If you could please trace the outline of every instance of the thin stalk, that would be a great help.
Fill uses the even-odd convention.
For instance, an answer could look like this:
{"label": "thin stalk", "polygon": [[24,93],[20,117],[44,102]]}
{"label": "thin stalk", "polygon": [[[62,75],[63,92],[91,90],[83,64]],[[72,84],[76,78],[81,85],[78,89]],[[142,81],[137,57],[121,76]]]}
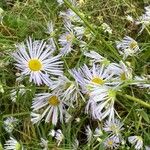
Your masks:
{"label": "thin stalk", "polygon": [[32,112],[21,112],[23,113],[19,113],[9,114],[3,115],[2,118],[6,118],[11,116],[15,117],[16,116],[21,116],[28,115]]}
{"label": "thin stalk", "polygon": [[117,94],[123,97],[125,97],[130,100],[136,102],[144,107],[146,107],[150,109],[150,103],[144,102],[144,101],[140,99],[126,94],[119,93]]}

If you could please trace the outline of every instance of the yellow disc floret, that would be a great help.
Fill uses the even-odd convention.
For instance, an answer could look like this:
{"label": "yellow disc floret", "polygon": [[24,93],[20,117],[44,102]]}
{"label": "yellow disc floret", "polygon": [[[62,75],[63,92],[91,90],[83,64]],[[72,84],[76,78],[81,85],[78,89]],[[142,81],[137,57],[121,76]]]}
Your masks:
{"label": "yellow disc floret", "polygon": [[137,46],[137,42],[136,41],[132,41],[129,45],[129,46],[131,49],[135,49]]}
{"label": "yellow disc floret", "polygon": [[102,84],[100,85],[104,84],[104,80],[99,77],[95,77],[91,80],[93,83],[100,84]]}
{"label": "yellow disc floret", "polygon": [[72,41],[74,37],[72,33],[66,35],[66,39],[69,43],[70,42]]}
{"label": "yellow disc floret", "polygon": [[121,74],[120,77],[122,81],[126,80],[126,76],[125,72]]}
{"label": "yellow disc floret", "polygon": [[31,71],[40,71],[42,67],[42,64],[40,60],[38,59],[30,59],[28,63],[28,67],[29,67]]}
{"label": "yellow disc floret", "polygon": [[118,135],[119,131],[120,132],[118,127],[114,124],[110,126],[111,131],[114,131],[112,132]]}
{"label": "yellow disc floret", "polygon": [[113,145],[113,141],[111,139],[109,142],[108,140],[108,145],[111,146]]}
{"label": "yellow disc floret", "polygon": [[59,101],[57,96],[51,96],[48,101],[49,104],[53,106],[55,106],[59,105],[60,101]]}

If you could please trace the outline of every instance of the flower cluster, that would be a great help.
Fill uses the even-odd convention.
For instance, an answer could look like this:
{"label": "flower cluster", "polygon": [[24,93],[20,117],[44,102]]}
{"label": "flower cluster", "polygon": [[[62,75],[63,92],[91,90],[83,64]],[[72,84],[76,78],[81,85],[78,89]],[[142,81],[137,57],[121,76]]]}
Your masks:
{"label": "flower cluster", "polygon": [[[66,11],[60,13],[60,17],[64,24],[61,34],[55,38],[55,31],[56,27],[52,21],[48,22],[46,33],[51,36],[46,40],[34,40],[30,37],[24,42],[16,44],[16,50],[12,55],[15,62],[15,65],[21,79],[16,79],[18,86],[18,90],[11,90],[11,100],[15,103],[17,103],[17,98],[25,95],[27,91],[25,85],[29,84],[37,88],[31,104],[31,122],[35,125],[39,126],[45,124],[54,126],[47,136],[51,138],[55,141],[59,147],[65,138],[63,129],[57,129],[63,125],[76,119],[76,124],[80,123],[80,117],[84,115],[93,121],[97,122],[95,126],[91,128],[91,123],[85,129],[85,134],[87,138],[87,142],[90,147],[91,143],[97,143],[105,149],[118,149],[124,146],[133,147],[138,150],[143,148],[144,142],[141,135],[134,135],[130,134],[126,135],[121,131],[127,130],[126,125],[123,121],[122,114],[120,113],[119,106],[122,107],[117,103],[121,103],[119,93],[124,92],[124,87],[136,87],[150,89],[150,84],[146,83],[150,76],[146,75],[137,75],[133,72],[133,68],[131,64],[128,60],[142,52],[138,42],[131,37],[127,36],[123,37],[120,41],[116,41],[116,52],[121,58],[121,60],[113,61],[101,53],[99,49],[91,50],[88,46],[88,41],[86,38],[86,28],[82,19],[71,9],[67,9]],[[74,53],[79,53],[87,60],[86,63],[77,64],[76,66],[71,68],[64,60],[69,54],[73,58]],[[25,148],[21,141],[17,141],[15,138],[11,137],[5,144],[4,147],[6,150],[13,149],[19,150]],[[145,7],[146,13],[141,16],[137,22],[137,24],[142,24],[142,28],[141,31],[150,24],[150,6]],[[18,122],[16,118],[11,117],[4,120],[4,129],[11,135]],[[45,138],[41,137],[39,145],[45,150],[49,150],[49,140]],[[113,30],[104,22],[101,26],[105,33],[113,34]],[[73,149],[78,149],[80,143],[75,137],[72,145]],[[64,4],[64,0],[57,0],[60,7]],[[77,4],[73,1],[74,8]],[[80,116],[75,116],[76,111]],[[78,112],[77,112],[78,108],[83,108]]]}

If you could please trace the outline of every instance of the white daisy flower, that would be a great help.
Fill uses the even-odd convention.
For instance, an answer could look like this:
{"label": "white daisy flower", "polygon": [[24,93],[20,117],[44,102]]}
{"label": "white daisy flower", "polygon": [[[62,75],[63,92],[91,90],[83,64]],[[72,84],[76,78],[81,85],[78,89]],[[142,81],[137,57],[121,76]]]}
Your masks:
{"label": "white daisy flower", "polygon": [[74,102],[78,103],[78,100],[80,92],[78,86],[76,82],[70,80],[65,76],[61,76],[63,77],[60,77],[52,81],[50,88],[55,91],[59,91],[60,94],[61,92],[62,101],[64,101],[70,104],[71,107],[73,107]]}
{"label": "white daisy flower", "polygon": [[7,142],[6,140],[6,143],[4,145],[4,150],[23,150],[23,148],[21,144],[15,139],[11,137],[10,138]]}
{"label": "white daisy flower", "polygon": [[15,89],[11,90],[10,95],[12,102],[16,102],[18,96],[23,96],[26,92],[25,86],[21,84],[20,86],[19,84],[18,90]]}
{"label": "white daisy flower", "polygon": [[72,52],[72,47],[73,41],[75,38],[75,34],[72,28],[72,24],[69,22],[65,22],[65,26],[66,32],[61,35],[58,41],[59,41],[59,44],[63,47],[59,50],[62,50],[59,52],[63,55],[69,53],[71,50]]}
{"label": "white daisy flower", "polygon": [[109,121],[111,121],[112,120],[113,122],[115,113],[114,105],[116,97],[116,90],[114,90],[111,88],[105,87],[101,88],[97,87],[99,88],[95,88],[90,94],[90,98],[86,106],[86,113],[87,113],[91,114],[94,119],[99,119],[100,121],[106,118],[107,116]]}
{"label": "white daisy flower", "polygon": [[57,93],[39,93],[41,94],[37,94],[35,98],[33,100],[32,106],[33,112],[35,111],[37,112],[38,110],[41,115],[41,119],[43,119],[45,116],[45,122],[50,122],[52,119],[52,124],[54,125],[58,124],[57,123],[59,119],[62,123],[63,121],[63,116],[65,112],[65,107],[64,102],[62,102],[60,95]]}
{"label": "white daisy flower", "polygon": [[54,25],[52,21],[50,21],[49,23],[48,21],[46,33],[50,35],[50,38],[48,40],[48,45],[47,46],[53,51],[57,50],[56,49],[56,47],[53,37],[55,33],[54,32]]}
{"label": "white daisy flower", "polygon": [[112,30],[108,24],[104,23],[101,25],[101,26],[105,33],[107,33],[112,34]]}
{"label": "white daisy flower", "polygon": [[150,90],[150,83],[147,83],[146,84],[146,80],[148,82],[149,80],[150,79],[146,76],[140,76],[142,77],[138,76],[135,76],[134,80],[138,82],[134,83],[132,83],[132,84],[137,86],[141,88],[149,88]]}
{"label": "white daisy flower", "polygon": [[42,150],[49,150],[48,145],[48,140],[46,140],[43,138],[41,138],[41,143],[40,144],[42,148]]}
{"label": "white daisy flower", "polygon": [[117,49],[118,49],[120,54],[123,55],[124,60],[125,59],[129,56],[132,56],[137,54],[140,50],[137,42],[132,38],[128,36],[127,36],[125,37],[124,37],[122,41],[118,41],[116,42],[117,44]]}
{"label": "white daisy flower", "polygon": [[117,138],[112,136],[112,137],[107,138],[104,142],[105,149],[106,148],[111,149],[113,149],[111,150],[118,149],[119,145],[119,142]]}
{"label": "white daisy flower", "polygon": [[131,80],[132,78],[132,68],[131,68],[127,66],[121,61],[120,60],[119,64],[115,63],[110,63],[107,69],[107,70],[109,74],[113,74],[114,75],[113,82],[115,84],[120,84],[125,81],[127,80]]}
{"label": "white daisy flower", "polygon": [[42,121],[42,115],[37,113],[31,112],[31,122],[34,124],[38,123],[36,124],[40,123],[41,119]]}
{"label": "white daisy flower", "polygon": [[60,51],[61,55],[69,54],[68,53],[73,50],[73,42],[75,39],[75,38],[79,40],[81,39],[84,33],[84,27],[75,27],[70,23],[72,22],[66,21],[65,22],[65,28],[66,32],[61,35],[59,39],[59,44],[63,47],[59,50],[62,50]]}
{"label": "white daisy flower", "polygon": [[74,76],[75,79],[79,84],[82,88],[82,92],[84,93],[88,93],[93,90],[94,87],[97,86],[103,86],[109,84],[108,80],[109,81],[111,79],[112,75],[110,74],[108,74],[107,69],[103,66],[105,65],[100,66],[93,64],[92,68],[89,69],[85,64],[82,68],[78,69],[72,69],[71,71]]}
{"label": "white daisy flower", "polygon": [[117,119],[112,120],[114,121],[107,121],[109,120],[106,121],[104,126],[103,129],[104,131],[112,134],[113,135],[118,137],[120,142],[121,140],[121,131],[124,130],[123,125],[124,124]]}
{"label": "white daisy flower", "polygon": [[30,77],[30,83],[32,80],[35,84],[40,85],[43,83],[47,85],[50,85],[51,81],[49,77],[49,75],[60,76],[63,74],[62,67],[62,61],[60,61],[60,56],[52,56],[52,51],[47,47],[46,49],[46,43],[42,41],[34,41],[33,43],[31,38],[28,38],[30,39],[26,41],[26,46],[24,43],[17,45],[18,51],[13,54],[14,59],[17,61],[16,67],[20,70],[22,71],[22,75],[27,76],[25,75],[29,75]]}
{"label": "white daisy flower", "polygon": [[19,120],[13,117],[9,117],[5,119],[3,123],[3,126],[5,130],[9,133],[11,133],[14,129],[18,123]]}
{"label": "white daisy flower", "polygon": [[86,128],[85,132],[87,136],[87,141],[90,142],[91,142],[92,138],[93,138],[93,134],[92,129],[91,131],[89,124]]}
{"label": "white daisy flower", "polygon": [[109,60],[106,59],[108,58],[105,58],[98,53],[94,51],[89,51],[91,52],[84,52],[84,55],[92,59],[92,63],[100,63],[107,66],[109,64],[110,64]]}
{"label": "white daisy flower", "polygon": [[150,25],[150,6],[146,6],[148,7],[145,7],[145,14],[144,14],[141,16],[139,18],[136,22],[136,24],[142,24],[142,27],[139,33],[141,33],[144,29]]}
{"label": "white daisy flower", "polygon": [[56,139],[57,141],[57,143],[58,147],[63,140],[64,138],[64,136],[61,130],[59,129],[55,131],[55,130],[50,131],[49,135],[50,135]]}
{"label": "white daisy flower", "polygon": [[143,140],[141,136],[130,136],[129,138],[128,136],[128,140],[133,146],[134,144],[134,148],[137,150],[139,150],[143,148]]}

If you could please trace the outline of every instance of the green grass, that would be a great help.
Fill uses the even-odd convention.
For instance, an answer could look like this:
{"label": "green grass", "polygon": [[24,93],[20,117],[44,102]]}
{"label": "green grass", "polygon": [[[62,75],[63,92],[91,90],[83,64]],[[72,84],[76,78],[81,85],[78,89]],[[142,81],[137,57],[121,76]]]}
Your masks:
{"label": "green grass", "polygon": [[[10,97],[10,93],[12,89],[20,90],[17,82],[15,82],[16,76],[16,72],[20,72],[15,68],[13,59],[10,54],[15,50],[15,44],[23,41],[29,36],[39,40],[43,39],[46,40],[50,37],[45,33],[47,24],[51,19],[55,24],[57,30],[54,36],[57,40],[62,30],[63,24],[62,20],[59,16],[60,11],[64,10],[69,7],[65,4],[60,8],[55,0],[19,0],[8,2],[2,0],[0,3],[0,7],[4,10],[3,15],[3,20],[0,26],[0,84],[4,88],[4,93],[0,93],[0,141],[3,145],[10,135],[3,129],[3,122],[6,117],[10,116],[14,116],[20,120],[18,126],[14,129],[13,134],[16,139],[21,141],[26,146],[28,150],[40,150],[40,138],[42,137],[49,140],[49,150],[71,150],[74,139],[78,138],[81,150],[101,150],[103,149],[98,142],[93,143],[89,146],[86,141],[85,128],[88,123],[94,130],[97,125],[102,126],[102,122],[94,121],[88,116],[84,114],[85,103],[81,102],[76,108],[70,111],[74,118],[67,124],[59,124],[55,127],[56,129],[61,128],[65,137],[65,138],[58,148],[55,141],[55,140],[48,136],[48,132],[54,127],[51,123],[46,123],[42,122],[39,126],[31,123],[30,119],[31,105],[36,92],[47,92],[47,87],[38,87],[31,83],[26,78],[23,82],[27,91],[23,96],[17,94],[17,102],[12,104]],[[113,62],[117,62],[122,59],[116,49],[115,45],[115,41],[120,40],[126,35],[133,37],[139,44],[142,51],[138,56],[129,58],[128,60],[131,64],[134,75],[142,75],[150,73],[149,61],[150,57],[149,48],[150,50],[150,34],[145,29],[139,37],[138,34],[140,27],[132,23],[130,23],[124,18],[128,14],[132,15],[134,18],[138,18],[144,11],[143,7],[149,4],[148,0],[105,0],[107,1],[99,0],[85,0],[85,3],[74,10],[84,19],[84,25],[87,29],[87,33],[93,34],[90,38],[84,37],[88,44],[88,48],[92,50],[93,49]],[[129,135],[141,135],[144,141],[144,145],[150,145],[150,109],[144,107],[128,97],[124,96],[124,93],[140,99],[146,102],[149,102],[150,96],[147,90],[128,85],[122,88],[122,95],[117,95],[117,100],[115,106],[123,122],[126,129],[123,135],[126,140]],[[90,61],[83,55],[83,51],[78,47],[76,47],[77,51],[68,55],[63,58],[64,62],[64,72],[68,76],[67,69],[81,66]],[[103,22],[109,24],[113,31],[112,35],[104,34],[100,27]],[[124,150],[131,144],[127,143],[119,148]],[[74,120],[79,116],[81,121],[79,123]],[[128,149],[133,149],[132,147]]]}

